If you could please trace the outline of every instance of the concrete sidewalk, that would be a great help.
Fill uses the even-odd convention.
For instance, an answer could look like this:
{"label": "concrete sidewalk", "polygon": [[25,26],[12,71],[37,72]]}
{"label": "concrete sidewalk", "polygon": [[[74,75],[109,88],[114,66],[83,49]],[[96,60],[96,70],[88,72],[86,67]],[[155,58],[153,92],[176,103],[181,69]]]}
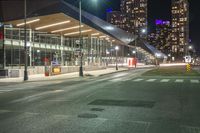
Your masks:
{"label": "concrete sidewalk", "polygon": [[[79,72],[72,72],[74,73],[70,73],[58,75],[45,77],[44,74],[31,75],[29,76],[29,80],[27,81],[43,81],[54,80],[65,79],[78,78],[79,76]],[[84,71],[84,75],[85,77],[90,76],[95,76],[95,77],[107,74],[109,74],[117,72],[125,71],[126,71],[129,69],[125,67],[123,68],[119,68],[119,70],[117,71],[116,70],[115,68],[109,68],[101,70],[91,71]],[[6,78],[0,79],[0,83],[7,83],[11,82],[9,83],[19,82],[23,82],[23,77],[18,77],[20,78]]]}

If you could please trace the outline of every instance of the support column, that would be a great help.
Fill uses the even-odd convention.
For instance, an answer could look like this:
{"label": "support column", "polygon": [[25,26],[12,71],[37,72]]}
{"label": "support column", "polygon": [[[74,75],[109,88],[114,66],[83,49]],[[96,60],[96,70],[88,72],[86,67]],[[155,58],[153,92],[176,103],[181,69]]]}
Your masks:
{"label": "support column", "polygon": [[60,49],[61,51],[61,66],[64,66],[65,62],[64,64],[64,53],[63,48],[64,38],[62,34],[61,36],[61,43],[60,41],[61,45]]}
{"label": "support column", "polygon": [[29,56],[30,64],[30,68],[32,65],[32,30],[30,28],[29,35]]}

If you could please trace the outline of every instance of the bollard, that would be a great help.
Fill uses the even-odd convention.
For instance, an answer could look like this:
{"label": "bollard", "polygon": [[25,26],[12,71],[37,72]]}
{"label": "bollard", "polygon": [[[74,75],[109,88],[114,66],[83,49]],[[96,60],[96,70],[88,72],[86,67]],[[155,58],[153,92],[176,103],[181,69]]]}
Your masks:
{"label": "bollard", "polygon": [[187,64],[186,67],[187,72],[190,72],[191,70],[191,65],[189,64]]}

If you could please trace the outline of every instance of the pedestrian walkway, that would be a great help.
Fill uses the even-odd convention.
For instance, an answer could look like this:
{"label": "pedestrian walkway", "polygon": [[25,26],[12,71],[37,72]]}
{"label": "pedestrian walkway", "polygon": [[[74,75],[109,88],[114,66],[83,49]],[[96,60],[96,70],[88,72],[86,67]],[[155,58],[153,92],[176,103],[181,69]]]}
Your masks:
{"label": "pedestrian walkway", "polygon": [[[44,74],[31,75],[29,76],[29,80],[27,81],[43,81],[54,80],[67,79],[78,78],[79,76],[79,72],[73,72],[75,73],[70,73],[58,75],[45,77]],[[97,77],[102,75],[109,74],[117,72],[124,71],[128,70],[128,68],[124,67],[122,67],[117,70],[119,71],[116,71],[116,68],[109,68],[100,70],[92,71],[84,71],[84,75],[87,76],[93,76]],[[23,77],[18,77],[20,78],[6,78],[0,79],[0,84],[2,83],[23,82]]]}

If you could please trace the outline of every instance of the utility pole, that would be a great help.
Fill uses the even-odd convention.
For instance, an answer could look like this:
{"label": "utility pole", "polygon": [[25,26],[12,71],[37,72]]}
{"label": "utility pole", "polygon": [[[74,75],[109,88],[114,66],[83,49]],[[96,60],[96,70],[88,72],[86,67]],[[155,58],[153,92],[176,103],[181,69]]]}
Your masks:
{"label": "utility pole", "polygon": [[24,68],[24,81],[27,81],[28,79],[28,70],[27,72],[28,59],[27,56],[28,58],[27,53],[28,55],[27,46],[27,30],[26,23],[27,19],[26,21],[27,17],[27,2],[28,1],[24,0],[24,55],[25,53],[24,59],[25,63]]}
{"label": "utility pole", "polygon": [[82,47],[83,49],[82,42],[82,27],[81,29],[82,21],[82,2],[83,1],[79,0],[79,37],[80,51],[80,65],[79,76],[82,77],[83,77],[83,61],[82,63],[83,58]]}

